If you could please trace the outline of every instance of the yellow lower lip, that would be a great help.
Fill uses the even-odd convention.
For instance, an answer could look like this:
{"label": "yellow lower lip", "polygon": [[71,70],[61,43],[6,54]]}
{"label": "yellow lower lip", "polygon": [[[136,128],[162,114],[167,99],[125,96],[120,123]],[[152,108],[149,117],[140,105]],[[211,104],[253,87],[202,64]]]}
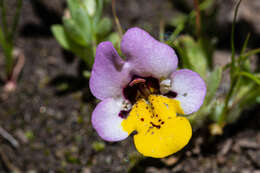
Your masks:
{"label": "yellow lower lip", "polygon": [[184,147],[189,141],[191,137],[192,133],[191,126],[189,122],[185,117],[178,116],[175,114],[183,114],[183,111],[180,106],[180,102],[174,99],[172,99],[159,95],[150,95],[147,100],[143,99],[139,99],[134,105],[131,111],[126,119],[122,121],[122,126],[124,130],[130,134],[134,131],[138,132],[134,137],[135,146],[139,152],[146,156],[158,158],[162,158],[172,154],[178,151]]}

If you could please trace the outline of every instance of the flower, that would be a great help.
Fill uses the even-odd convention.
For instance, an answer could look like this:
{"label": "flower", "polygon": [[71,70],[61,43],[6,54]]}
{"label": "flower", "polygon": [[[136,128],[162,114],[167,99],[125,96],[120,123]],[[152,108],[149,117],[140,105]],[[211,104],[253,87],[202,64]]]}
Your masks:
{"label": "flower", "polygon": [[124,139],[134,132],[134,142],[137,150],[145,156],[158,158],[162,158],[172,154],[183,148],[190,140],[192,133],[191,126],[187,118],[180,116],[193,113],[199,109],[203,102],[206,92],[206,86],[202,78],[196,73],[188,69],[176,70],[178,62],[177,56],[172,48],[167,45],[156,40],[143,30],[139,28],[131,28],[124,34],[121,44],[121,50],[125,57],[125,60],[120,57],[113,46],[111,42],[103,42],[98,45],[90,80],[90,88],[93,95],[102,101],[96,107],[92,114],[92,125],[102,139],[109,141],[119,141]]}

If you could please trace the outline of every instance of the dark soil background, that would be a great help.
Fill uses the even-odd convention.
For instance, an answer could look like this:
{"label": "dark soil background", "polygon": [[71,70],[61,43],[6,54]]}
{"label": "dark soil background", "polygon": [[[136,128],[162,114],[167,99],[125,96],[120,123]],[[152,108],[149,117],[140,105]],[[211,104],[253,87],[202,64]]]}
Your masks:
{"label": "dark soil background", "polygon": [[[182,152],[164,159],[142,158],[135,149],[131,137],[124,141],[116,143],[104,143],[92,128],[90,121],[91,112],[97,102],[89,92],[88,87],[88,82],[81,74],[84,65],[70,53],[62,50],[50,32],[50,26],[61,22],[63,12],[66,7],[66,0],[24,0],[16,43],[16,47],[24,53],[26,62],[20,78],[17,90],[4,99],[0,99],[0,125],[17,139],[20,145],[16,148],[7,142],[4,138],[0,137],[0,172],[7,173],[11,172],[38,173],[122,173],[127,172],[136,173],[140,172],[153,173],[188,172],[197,173],[260,173],[260,112],[259,105],[250,110],[246,110],[237,123],[226,126],[223,136],[217,137],[209,136],[207,126],[196,131],[189,145]],[[179,12],[189,13],[192,8],[192,1],[186,0],[186,4],[181,0],[172,1],[168,0],[122,0],[117,2],[117,10],[118,16],[124,29],[137,26],[147,29],[151,34],[158,38],[159,23],[161,19],[169,20]],[[230,54],[229,40],[235,0],[218,0],[215,5],[217,9],[215,24],[209,30],[209,35],[215,35],[218,40],[216,55],[216,62],[221,64]],[[259,47],[260,22],[260,0],[244,0],[241,5],[238,24],[236,30],[236,45],[240,47],[248,31],[252,36],[248,46],[251,48]],[[105,7],[105,15],[111,16],[111,7],[109,3]],[[15,0],[5,0],[10,10],[14,7]],[[3,55],[0,49],[0,70],[4,68]],[[105,146],[98,149],[97,145]],[[0,74],[3,76],[3,69]]]}

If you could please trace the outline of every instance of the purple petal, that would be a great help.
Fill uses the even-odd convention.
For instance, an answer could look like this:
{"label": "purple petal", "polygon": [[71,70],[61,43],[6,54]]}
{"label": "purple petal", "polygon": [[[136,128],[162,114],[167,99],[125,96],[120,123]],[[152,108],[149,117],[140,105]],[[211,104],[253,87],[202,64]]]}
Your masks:
{"label": "purple petal", "polygon": [[128,133],[124,131],[121,125],[121,124],[123,120],[119,115],[120,111],[122,107],[123,99],[117,99],[109,98],[102,101],[102,102],[98,104],[92,114],[92,119],[91,119],[93,127],[96,130],[100,137],[107,141],[119,141],[124,139],[128,137]]}
{"label": "purple petal", "polygon": [[172,83],[171,90],[177,93],[177,95],[176,99],[180,101],[181,106],[185,114],[190,114],[198,110],[203,103],[205,95],[206,95],[206,86],[204,80],[197,73],[187,69],[183,69],[173,73],[171,77],[172,79]]}
{"label": "purple petal", "polygon": [[122,39],[121,46],[121,50],[133,67],[134,73],[143,77],[151,76],[159,79],[163,77],[167,77],[177,68],[178,60],[176,55],[173,49],[167,45],[156,40],[146,32],[139,28],[130,28],[125,34]]}
{"label": "purple petal", "polygon": [[130,80],[131,78],[129,72],[129,65],[122,60],[119,56],[112,44],[111,42],[103,42],[98,45],[96,52],[95,61],[92,70],[90,81],[90,88],[93,95],[99,99],[103,100],[103,99],[111,97],[121,96],[122,94],[122,88],[125,87]]}

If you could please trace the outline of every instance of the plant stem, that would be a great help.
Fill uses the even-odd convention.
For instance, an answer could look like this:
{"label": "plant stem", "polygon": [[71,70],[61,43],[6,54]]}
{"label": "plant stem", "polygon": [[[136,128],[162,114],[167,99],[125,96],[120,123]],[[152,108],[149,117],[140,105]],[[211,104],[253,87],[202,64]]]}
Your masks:
{"label": "plant stem", "polygon": [[260,53],[260,48],[256,48],[258,49],[254,49],[247,52],[242,55],[243,57],[247,57],[252,55]]}
{"label": "plant stem", "polygon": [[165,33],[164,29],[164,25],[165,25],[163,20],[160,20],[159,27],[159,38],[161,42],[164,42],[164,31]]}
{"label": "plant stem", "polygon": [[232,53],[231,58],[231,80],[232,82],[234,78],[235,66],[235,48],[234,41],[235,25],[237,17],[238,10],[241,2],[243,0],[239,0],[238,4],[237,4],[235,9],[234,18],[232,24],[231,39],[231,49]]}
{"label": "plant stem", "polygon": [[228,93],[225,99],[225,104],[219,119],[218,122],[219,125],[223,126],[225,123],[227,119],[227,115],[229,110],[229,105],[228,105],[230,101],[232,95],[234,91],[236,85],[240,78],[240,74],[239,73],[240,67],[237,68],[239,69],[236,69],[235,56],[234,35],[235,29],[235,25],[238,11],[240,4],[242,0],[239,0],[239,1],[236,6],[234,14],[234,18],[232,23],[231,40],[231,49],[232,53],[231,58],[231,66],[230,75],[231,85],[229,89]]}
{"label": "plant stem", "polygon": [[248,42],[250,37],[250,33],[248,33],[245,41],[243,45],[242,49],[240,53],[240,56],[238,58],[238,66],[241,67],[242,63],[243,55],[247,47]]}
{"label": "plant stem", "polygon": [[12,74],[13,60],[14,62],[13,55],[13,46],[10,42],[6,42],[6,47],[4,52],[5,58],[5,62],[6,74],[7,80],[9,80]]}
{"label": "plant stem", "polygon": [[8,28],[6,18],[6,11],[3,0],[0,0],[0,7],[2,18],[2,19],[3,32],[6,34],[8,33]]}
{"label": "plant stem", "polygon": [[13,19],[13,22],[10,34],[9,33],[10,41],[13,42],[15,31],[16,31],[20,16],[21,9],[23,2],[23,0],[18,0],[18,3],[16,9],[15,15]]}
{"label": "plant stem", "polygon": [[193,0],[196,13],[196,32],[198,39],[200,37],[201,23],[200,13],[199,4],[198,0]]}
{"label": "plant stem", "polygon": [[116,14],[116,10],[115,1],[117,0],[112,0],[112,11],[115,22],[119,33],[120,39],[121,39],[123,35],[123,31],[119,20]]}
{"label": "plant stem", "polygon": [[225,99],[225,105],[221,114],[220,119],[219,117],[218,124],[221,126],[223,126],[223,123],[224,125],[227,119],[227,115],[229,110],[228,111],[229,107],[229,102],[230,100],[236,85],[238,80],[239,80],[239,78],[237,75],[237,79],[233,80],[229,89],[228,94]]}

